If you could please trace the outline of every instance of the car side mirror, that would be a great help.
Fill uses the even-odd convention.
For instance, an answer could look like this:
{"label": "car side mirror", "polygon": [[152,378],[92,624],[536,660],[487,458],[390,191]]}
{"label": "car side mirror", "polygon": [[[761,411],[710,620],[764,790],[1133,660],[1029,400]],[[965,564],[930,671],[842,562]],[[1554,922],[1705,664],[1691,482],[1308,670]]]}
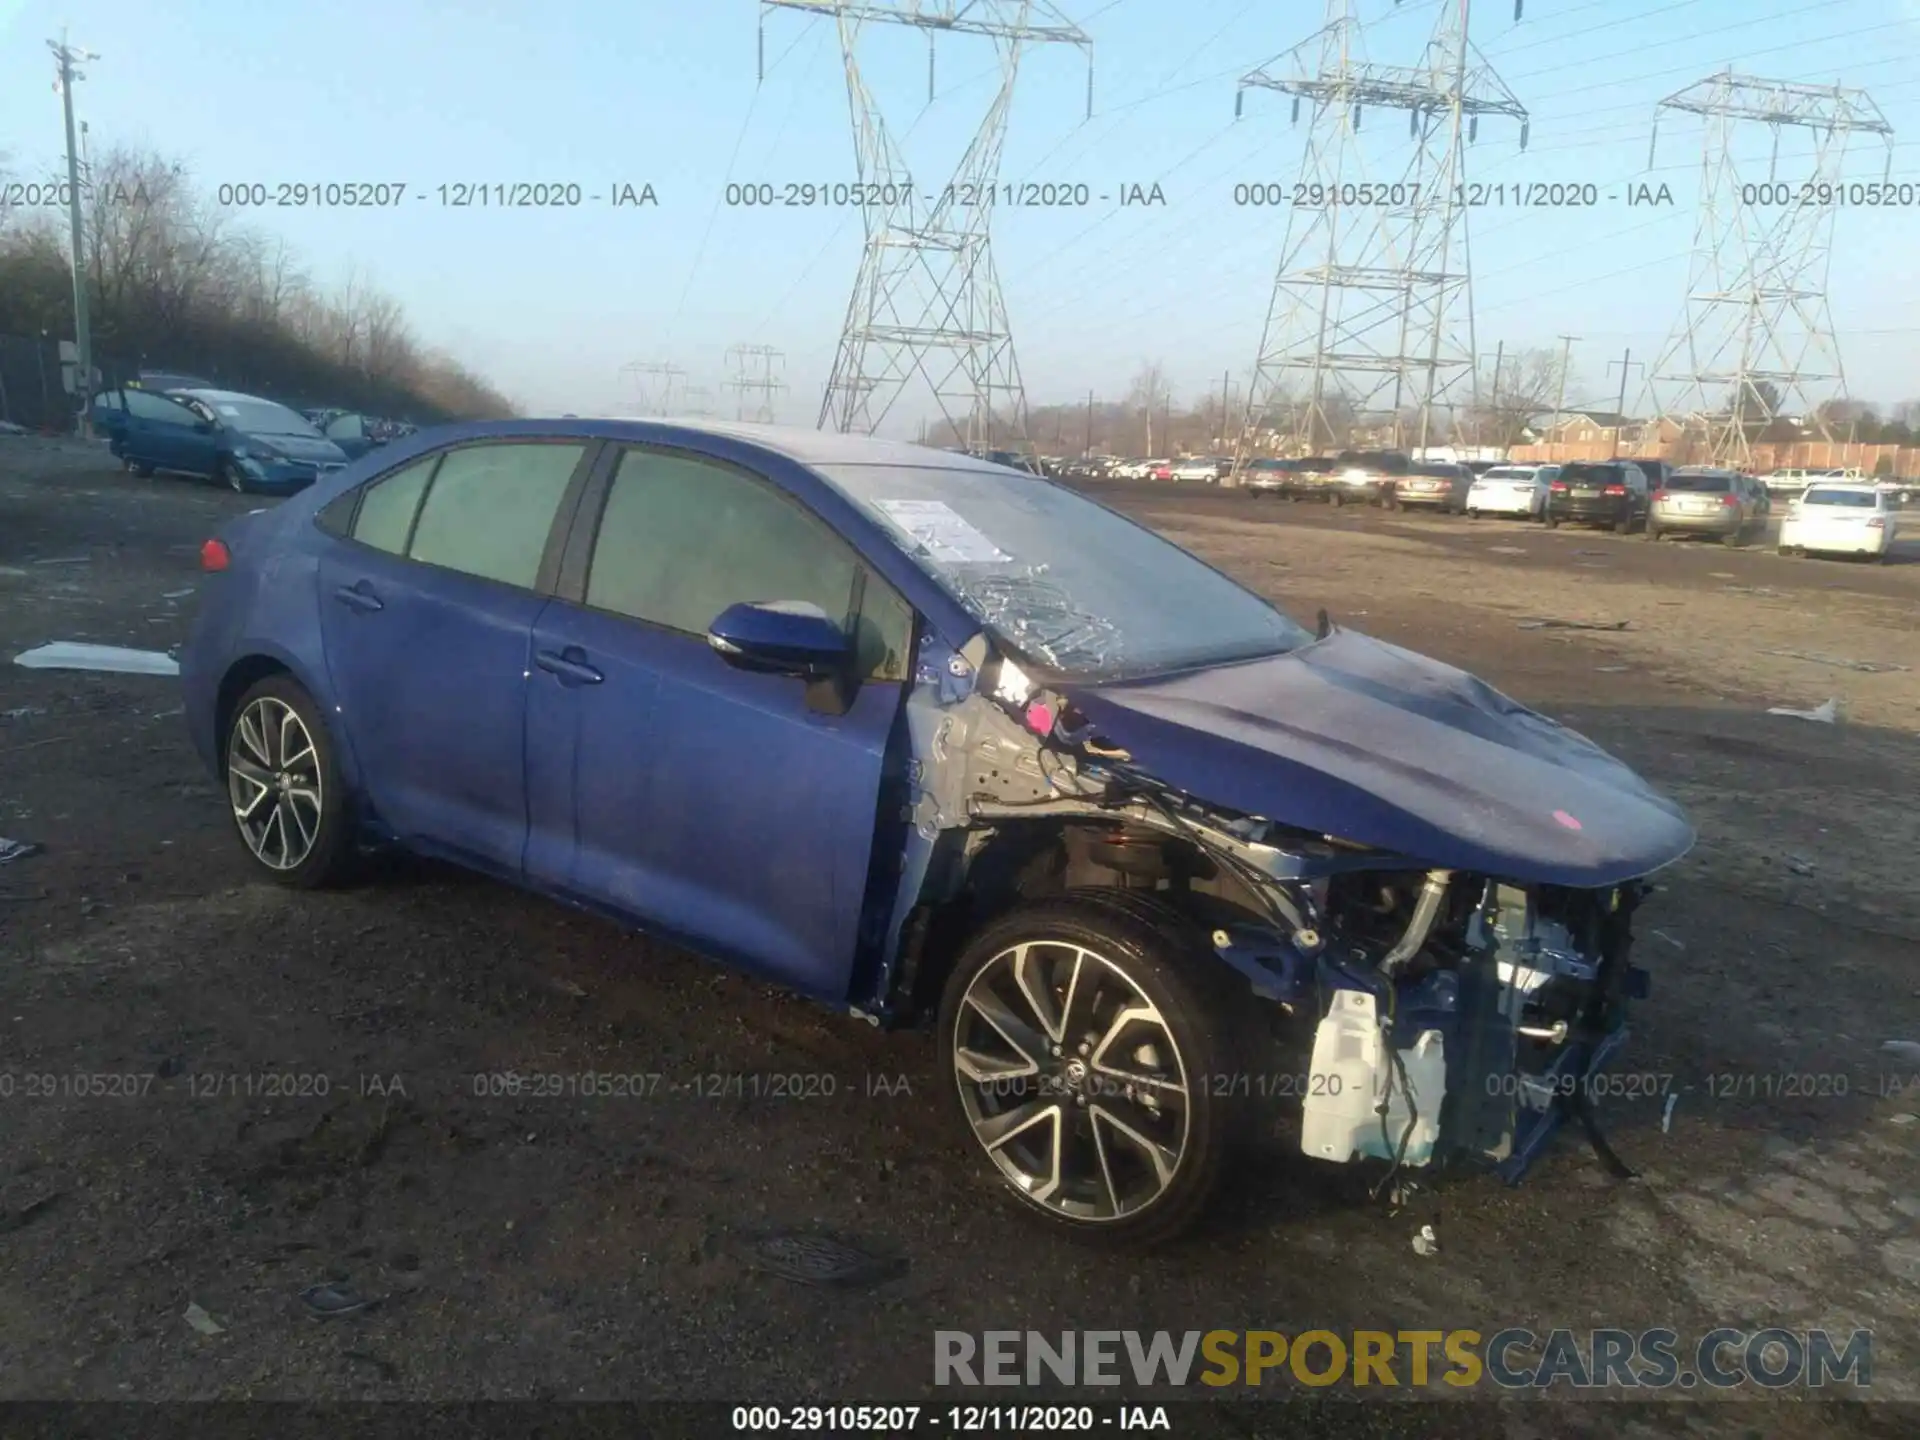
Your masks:
{"label": "car side mirror", "polygon": [[851,703],[853,644],[847,632],[818,606],[804,601],[741,602],[729,607],[708,626],[708,645],[732,667],[748,672],[791,676],[806,681],[808,707],[825,714],[845,714]]}

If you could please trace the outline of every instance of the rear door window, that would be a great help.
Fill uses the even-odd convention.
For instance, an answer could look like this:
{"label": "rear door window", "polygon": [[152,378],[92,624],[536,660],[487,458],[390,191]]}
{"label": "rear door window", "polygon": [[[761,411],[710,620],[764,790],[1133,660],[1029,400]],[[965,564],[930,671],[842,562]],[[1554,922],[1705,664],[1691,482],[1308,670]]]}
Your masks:
{"label": "rear door window", "polygon": [[484,443],[448,451],[434,474],[408,544],[408,558],[516,587],[534,589],[558,508],[587,447],[581,443],[531,442]]}
{"label": "rear door window", "polygon": [[436,453],[364,487],[350,533],[354,540],[393,555],[405,555],[422,493],[441,457]]}

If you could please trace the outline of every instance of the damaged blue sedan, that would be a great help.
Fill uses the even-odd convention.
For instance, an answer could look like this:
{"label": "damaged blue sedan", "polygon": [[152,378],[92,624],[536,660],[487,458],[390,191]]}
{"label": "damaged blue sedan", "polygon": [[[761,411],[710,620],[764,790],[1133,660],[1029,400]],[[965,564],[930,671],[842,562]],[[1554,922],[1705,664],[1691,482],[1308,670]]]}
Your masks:
{"label": "damaged blue sedan", "polygon": [[1595,744],[1457,670],[1326,621],[1308,628],[1180,548],[1068,488],[965,455],[860,437],[734,424],[566,420],[480,423],[423,432],[385,447],[274,509],[238,518],[204,546],[205,604],[181,663],[193,743],[219,779],[237,834],[262,876],[301,888],[340,883],[363,856],[393,845],[455,861],[684,945],[816,997],[869,1024],[933,1029],[960,1145],[1028,1211],[1075,1234],[1137,1244],[1165,1239],[1198,1219],[1240,1144],[1284,1132],[1317,1161],[1407,1170],[1472,1161],[1517,1179],[1569,1119],[1617,1169],[1588,1099],[1648,981],[1630,958],[1632,919],[1653,874],[1694,843],[1683,812]]}

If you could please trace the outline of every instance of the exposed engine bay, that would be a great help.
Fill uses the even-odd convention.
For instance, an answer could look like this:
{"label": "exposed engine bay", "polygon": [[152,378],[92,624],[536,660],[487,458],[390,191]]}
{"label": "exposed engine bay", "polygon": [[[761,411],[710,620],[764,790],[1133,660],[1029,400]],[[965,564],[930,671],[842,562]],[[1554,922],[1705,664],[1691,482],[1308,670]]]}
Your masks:
{"label": "exposed engine bay", "polygon": [[1629,961],[1633,911],[1651,887],[1638,878],[1594,889],[1514,882],[1231,811],[1168,788],[1095,730],[1067,699],[1038,687],[978,638],[960,653],[923,669],[909,709],[912,837],[895,922],[893,993],[909,991],[918,953],[908,920],[978,888],[996,859],[1062,888],[1091,884],[1155,891],[1199,922],[1217,956],[1268,1006],[1274,1073],[1296,1073],[1299,1114],[1301,1151],[1328,1163],[1382,1162],[1393,1170],[1477,1160],[1517,1182],[1567,1120],[1576,1121],[1611,1172],[1631,1174],[1606,1143],[1591,1104],[1592,1082],[1625,1043],[1628,1001],[1646,996],[1649,977]]}

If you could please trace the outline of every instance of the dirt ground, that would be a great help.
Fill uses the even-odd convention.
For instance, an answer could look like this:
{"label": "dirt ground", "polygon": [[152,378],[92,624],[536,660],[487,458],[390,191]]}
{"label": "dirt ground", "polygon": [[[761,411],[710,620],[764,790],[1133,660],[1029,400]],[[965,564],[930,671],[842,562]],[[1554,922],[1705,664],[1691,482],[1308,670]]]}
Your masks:
{"label": "dirt ground", "polygon": [[[0,1399],[928,1399],[934,1330],[1624,1328],[1873,1330],[1873,1403],[1843,1409],[1756,1401],[1753,1389],[1651,1412],[1614,1401],[1500,1402],[1461,1434],[1893,1435],[1920,1401],[1920,1063],[1887,1042],[1920,1042],[1920,515],[1895,564],[1869,566],[1491,521],[1342,512],[1220,495],[1115,490],[1111,498],[1311,621],[1315,612],[1469,668],[1611,747],[1691,808],[1702,838],[1645,909],[1637,958],[1655,973],[1624,1070],[1678,1096],[1609,1101],[1611,1138],[1641,1177],[1618,1183],[1570,1136],[1519,1189],[1461,1176],[1392,1213],[1339,1174],[1279,1155],[1244,1175],[1211,1230],[1142,1261],[1093,1254],[1034,1231],[970,1176],[922,1036],[881,1034],[552,904],[432,866],[399,866],[346,893],[298,896],[250,881],[214,788],[188,749],[171,680],[0,669],[0,834],[46,847],[0,870]],[[170,648],[191,623],[200,539],[253,500],[116,473],[83,448],[0,440],[0,659],[51,638]],[[809,1288],[755,1268],[755,1241],[789,1228],[830,1231],[903,1264],[873,1288]],[[474,1077],[507,1071],[660,1076],[639,1096],[550,1100],[492,1095]],[[1322,1433],[1435,1434],[1431,1411],[1321,1400]],[[314,1320],[300,1292],[327,1281],[379,1303],[342,1319]],[[805,1074],[809,1098],[774,1098],[755,1078]],[[1764,713],[1839,700],[1836,724]],[[182,1317],[192,1303],[223,1328],[203,1335]],[[1432,1224],[1439,1253],[1411,1244]]]}

